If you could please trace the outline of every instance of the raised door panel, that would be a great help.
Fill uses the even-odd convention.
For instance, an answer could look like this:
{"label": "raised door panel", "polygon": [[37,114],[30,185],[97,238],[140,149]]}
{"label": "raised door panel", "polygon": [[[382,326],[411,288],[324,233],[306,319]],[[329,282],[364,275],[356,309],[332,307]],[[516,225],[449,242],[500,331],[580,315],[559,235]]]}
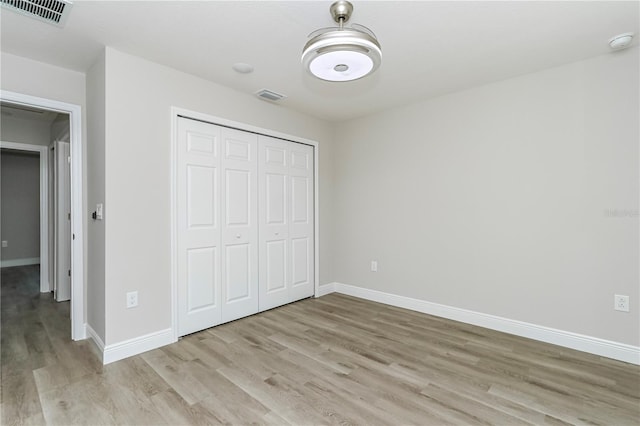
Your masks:
{"label": "raised door panel", "polygon": [[306,177],[294,176],[291,177],[292,195],[291,199],[292,219],[292,223],[295,225],[307,225],[311,223],[310,213],[311,203],[311,196],[310,179]]}
{"label": "raised door panel", "polygon": [[300,238],[291,239],[292,255],[292,286],[295,287],[309,284],[310,280],[310,260],[309,256],[310,248],[309,246],[310,240],[307,236]]}
{"label": "raised door panel", "polygon": [[223,290],[222,322],[226,322],[258,312],[258,215],[257,136],[251,133],[226,128],[222,130],[223,150],[222,166],[223,170],[223,218],[222,243],[224,247],[223,254],[223,275],[224,279]]}
{"label": "raised door panel", "polygon": [[236,244],[234,245],[227,245],[226,250],[226,298],[225,303],[236,302],[248,299],[252,296],[250,276],[253,268],[249,244]]}
{"label": "raised door panel", "polygon": [[251,226],[250,221],[252,204],[251,199],[252,186],[251,183],[251,172],[247,170],[241,170],[227,169],[225,177],[226,186],[225,191],[226,196],[225,211],[226,223],[227,229],[231,227],[237,228],[242,227],[247,227]]}
{"label": "raised door panel", "polygon": [[216,212],[217,194],[216,173],[216,167],[193,165],[186,165],[187,179],[186,187],[187,195],[187,228],[190,229],[206,227],[211,228],[215,228],[217,223]]}
{"label": "raised door panel", "polygon": [[221,230],[219,218],[220,214],[220,151],[221,127],[188,119],[180,118],[178,123],[177,170],[177,248],[178,263],[177,267],[178,289],[178,335],[186,335],[221,323],[221,279],[220,256]]}
{"label": "raised door panel", "polygon": [[216,288],[218,287],[218,278],[216,271],[219,269],[217,251],[216,247],[202,247],[204,248],[190,249],[187,252],[187,313],[191,314],[204,309],[215,308],[218,304]]}
{"label": "raised door panel", "polygon": [[287,247],[288,245],[286,240],[280,239],[282,240],[274,240],[266,242],[266,256],[265,260],[266,264],[265,289],[266,294],[271,295],[277,292],[287,291],[287,272],[288,268],[287,255]]}
{"label": "raised door panel", "polygon": [[267,173],[264,178],[265,203],[264,205],[266,217],[265,218],[265,224],[272,226],[286,226],[287,200],[287,192],[286,188],[287,184],[287,177],[285,174],[277,173]]}

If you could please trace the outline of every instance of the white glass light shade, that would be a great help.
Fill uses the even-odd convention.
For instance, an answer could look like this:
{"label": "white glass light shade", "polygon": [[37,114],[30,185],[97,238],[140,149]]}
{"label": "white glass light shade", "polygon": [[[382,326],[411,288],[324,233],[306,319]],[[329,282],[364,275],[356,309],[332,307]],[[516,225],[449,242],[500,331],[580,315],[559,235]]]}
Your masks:
{"label": "white glass light shade", "polygon": [[321,79],[331,81],[349,81],[358,79],[370,73],[373,67],[373,62],[370,57],[362,53],[353,51],[344,50],[325,53],[315,57],[309,64],[309,69],[312,74]]}
{"label": "white glass light shade", "polygon": [[381,61],[381,49],[376,39],[365,33],[354,30],[335,30],[318,35],[309,41],[303,50],[302,63],[313,75],[323,80],[340,82],[356,80],[369,74],[377,69]]}

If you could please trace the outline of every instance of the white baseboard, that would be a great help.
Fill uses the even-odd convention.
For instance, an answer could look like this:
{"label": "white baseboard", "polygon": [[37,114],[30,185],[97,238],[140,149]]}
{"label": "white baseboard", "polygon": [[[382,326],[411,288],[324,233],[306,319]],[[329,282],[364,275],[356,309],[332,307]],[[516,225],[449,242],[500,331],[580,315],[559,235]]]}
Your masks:
{"label": "white baseboard", "polygon": [[320,287],[328,287],[323,295],[331,292],[330,287],[335,292],[428,314],[511,334],[561,346],[634,364],[640,365],[640,347],[561,330],[487,314],[421,300],[340,283],[334,283]]}
{"label": "white baseboard", "polygon": [[104,346],[103,351],[103,363],[104,365],[132,356],[175,342],[173,332],[171,328],[167,329],[145,335],[117,343]]}
{"label": "white baseboard", "polygon": [[3,268],[7,267],[24,266],[29,265],[40,264],[40,258],[38,257],[36,258],[28,258],[18,259],[4,260],[0,261],[0,267]]}
{"label": "white baseboard", "polygon": [[91,326],[89,324],[85,324],[85,335],[93,341],[98,350],[100,356],[104,365],[104,342]]}
{"label": "white baseboard", "polygon": [[325,284],[324,285],[320,285],[318,288],[318,292],[315,296],[315,297],[319,297],[335,292],[335,282],[331,283]]}

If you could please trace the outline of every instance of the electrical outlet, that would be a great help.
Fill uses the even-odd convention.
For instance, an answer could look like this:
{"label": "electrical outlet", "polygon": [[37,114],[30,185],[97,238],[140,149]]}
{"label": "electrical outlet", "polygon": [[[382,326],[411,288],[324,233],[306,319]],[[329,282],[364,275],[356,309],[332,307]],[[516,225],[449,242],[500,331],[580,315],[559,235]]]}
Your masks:
{"label": "electrical outlet", "polygon": [[374,260],[372,260],[371,263],[371,272],[377,272],[378,266],[378,262]]}
{"label": "electrical outlet", "polygon": [[7,240],[3,240],[1,243],[2,247],[4,248],[8,247],[8,242]]}
{"label": "electrical outlet", "polygon": [[628,312],[629,312],[629,296],[625,295],[621,295],[615,294],[614,297],[614,309],[619,311]]}
{"label": "electrical outlet", "polygon": [[128,292],[126,295],[126,306],[128,309],[131,308],[138,306],[138,294],[137,290],[132,292]]}

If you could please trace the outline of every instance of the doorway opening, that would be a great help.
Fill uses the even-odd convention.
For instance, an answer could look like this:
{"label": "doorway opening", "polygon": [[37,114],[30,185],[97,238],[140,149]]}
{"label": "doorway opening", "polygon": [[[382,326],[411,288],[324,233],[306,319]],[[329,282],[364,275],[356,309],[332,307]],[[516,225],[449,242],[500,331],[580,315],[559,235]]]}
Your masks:
{"label": "doorway opening", "polygon": [[[0,259],[4,277],[5,268],[23,268],[25,277],[29,275],[32,285],[37,271],[40,293],[51,292],[55,302],[69,302],[69,314],[71,321],[71,338],[76,341],[86,338],[86,327],[84,319],[84,279],[82,185],[81,113],[80,106],[0,90],[0,110],[2,114],[2,131],[0,135],[0,155],[3,167],[2,174],[2,250]],[[27,195],[27,188],[37,189],[37,194]]]}

